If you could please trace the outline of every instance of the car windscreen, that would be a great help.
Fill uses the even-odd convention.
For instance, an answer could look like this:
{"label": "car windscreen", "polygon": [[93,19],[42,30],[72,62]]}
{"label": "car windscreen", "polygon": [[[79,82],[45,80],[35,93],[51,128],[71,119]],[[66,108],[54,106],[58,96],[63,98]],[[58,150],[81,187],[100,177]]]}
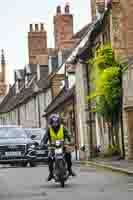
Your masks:
{"label": "car windscreen", "polygon": [[30,137],[34,135],[35,136],[33,140],[41,140],[44,134],[45,134],[45,130],[43,129],[28,129],[30,130],[27,129],[26,131],[28,136],[30,136]]}
{"label": "car windscreen", "polygon": [[24,129],[20,128],[5,127],[0,127],[0,136],[1,140],[3,138],[26,138],[27,137],[25,132]]}
{"label": "car windscreen", "polygon": [[34,129],[32,132],[32,134],[36,136],[35,139],[37,140],[41,140],[42,136],[44,133],[44,131],[40,129]]}

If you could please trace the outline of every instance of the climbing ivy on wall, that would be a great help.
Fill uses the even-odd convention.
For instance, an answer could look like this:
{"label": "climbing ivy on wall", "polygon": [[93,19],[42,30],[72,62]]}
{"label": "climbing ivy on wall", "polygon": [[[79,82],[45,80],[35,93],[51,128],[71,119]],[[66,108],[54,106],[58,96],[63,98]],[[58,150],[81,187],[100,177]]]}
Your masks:
{"label": "climbing ivy on wall", "polygon": [[125,69],[125,65],[121,64],[120,63],[115,57],[115,55],[112,48],[110,44],[106,45],[104,45],[99,48],[96,52],[96,56],[90,61],[89,59],[89,62],[92,66],[91,70],[93,79],[94,90],[92,92],[89,96],[89,100],[95,100],[95,106],[93,110],[93,111],[98,113],[98,115],[102,116],[108,125],[109,129],[109,143],[115,145],[119,145],[119,138],[118,134],[119,126],[120,113],[121,109],[122,89],[122,85],[121,78],[122,74],[126,68]]}

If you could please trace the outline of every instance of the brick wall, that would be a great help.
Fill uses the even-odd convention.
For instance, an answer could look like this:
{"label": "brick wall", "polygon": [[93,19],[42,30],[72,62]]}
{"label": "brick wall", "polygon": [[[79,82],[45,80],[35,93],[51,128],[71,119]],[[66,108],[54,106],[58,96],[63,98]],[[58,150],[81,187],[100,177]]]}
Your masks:
{"label": "brick wall", "polygon": [[[124,0],[113,0],[112,7],[111,26],[112,34],[111,32],[112,41],[112,45],[118,57],[128,57],[133,56],[133,36],[132,38],[133,32],[133,21],[132,23],[133,17],[133,1],[131,0],[126,1]],[[126,114],[124,109],[124,116],[123,120],[124,124],[124,130],[128,130],[129,131],[124,131],[125,137],[126,151],[126,155],[129,159],[133,159],[133,136],[132,132],[133,128],[133,117],[132,119],[133,113],[133,109],[129,111],[128,112],[128,108]],[[132,85],[133,85],[133,81],[132,76],[129,76],[129,73],[126,73],[123,78],[123,89],[124,99],[123,97],[124,102],[124,106],[128,107],[129,106],[133,105],[133,93],[132,93],[130,88],[126,88]],[[130,72],[131,70],[129,67],[128,71]],[[129,104],[130,101],[130,105]]]}
{"label": "brick wall", "polygon": [[66,5],[64,9],[64,13],[61,12],[61,7],[59,6],[57,7],[56,16],[54,16],[54,34],[55,44],[55,48],[58,49],[71,48],[73,45],[74,41],[72,41],[73,31],[73,16],[74,15],[70,14],[69,5]]}
{"label": "brick wall", "polygon": [[61,90],[62,82],[64,79],[64,74],[57,74],[52,78],[51,83],[52,81],[52,92],[53,98],[57,96],[60,92]]}
{"label": "brick wall", "polygon": [[39,55],[46,55],[47,53],[47,33],[43,26],[43,25],[42,23],[39,27],[39,24],[35,24],[35,26],[32,25],[34,24],[30,24],[30,31],[28,33],[28,42],[29,58],[29,64],[37,64],[37,58],[35,58]]}

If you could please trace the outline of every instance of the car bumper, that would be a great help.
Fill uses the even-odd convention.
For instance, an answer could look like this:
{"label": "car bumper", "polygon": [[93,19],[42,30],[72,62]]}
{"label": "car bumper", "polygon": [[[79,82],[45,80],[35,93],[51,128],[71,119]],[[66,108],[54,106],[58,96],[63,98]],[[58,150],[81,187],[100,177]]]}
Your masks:
{"label": "car bumper", "polygon": [[3,158],[5,159],[0,159],[0,164],[6,164],[15,163],[28,162],[28,159],[24,158],[15,158],[13,159],[9,158],[11,159]]}
{"label": "car bumper", "polygon": [[33,160],[36,162],[48,162],[48,157],[37,157]]}

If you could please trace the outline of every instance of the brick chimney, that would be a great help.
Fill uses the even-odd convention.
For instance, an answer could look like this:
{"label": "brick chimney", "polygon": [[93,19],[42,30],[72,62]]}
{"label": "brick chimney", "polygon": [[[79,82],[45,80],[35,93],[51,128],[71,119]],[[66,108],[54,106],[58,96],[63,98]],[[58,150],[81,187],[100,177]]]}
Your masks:
{"label": "brick chimney", "polygon": [[91,0],[91,14],[92,20],[93,22],[96,18],[96,0]]}
{"label": "brick chimney", "polygon": [[37,64],[37,56],[39,55],[43,55],[47,54],[47,33],[45,29],[44,28],[43,24],[34,24],[36,25],[30,24],[30,31],[28,33],[28,43],[29,59],[29,64]]}
{"label": "brick chimney", "polygon": [[70,6],[67,4],[66,4],[64,9],[64,13],[61,13],[61,7],[59,6],[57,7],[56,12],[56,16],[54,16],[54,34],[55,44],[55,48],[59,49],[70,48],[72,47],[72,43],[73,29],[73,16],[74,15],[70,14]]}
{"label": "brick chimney", "polygon": [[1,70],[0,77],[0,81],[4,83],[6,78],[5,79],[6,67],[6,63],[5,58],[4,51],[2,48],[1,53]]}
{"label": "brick chimney", "polygon": [[105,9],[105,0],[96,0],[96,8],[99,13],[103,13]]}
{"label": "brick chimney", "polygon": [[111,35],[112,41],[112,45],[115,51],[118,56],[123,57],[132,56],[133,54],[133,41],[132,37],[133,33],[133,21],[132,23],[133,15],[133,1],[131,0],[126,1],[124,0],[112,0],[112,7],[111,24],[111,28],[112,32]]}

